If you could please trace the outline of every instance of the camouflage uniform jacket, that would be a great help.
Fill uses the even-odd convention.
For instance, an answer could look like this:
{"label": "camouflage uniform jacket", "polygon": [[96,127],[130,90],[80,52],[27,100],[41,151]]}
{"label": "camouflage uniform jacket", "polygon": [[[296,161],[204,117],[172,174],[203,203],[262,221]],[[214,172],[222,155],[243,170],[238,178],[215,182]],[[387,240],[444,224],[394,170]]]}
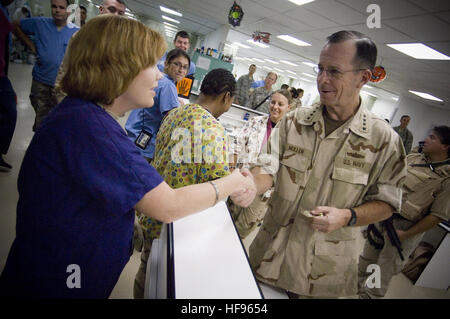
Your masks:
{"label": "camouflage uniform jacket", "polygon": [[232,132],[231,136],[233,136],[233,141],[229,143],[229,150],[230,154],[238,155],[237,163],[244,163],[245,167],[248,164],[255,164],[262,147],[267,131],[267,123],[269,119],[269,115],[265,115],[261,116],[253,116],[244,126],[239,128]]}
{"label": "camouflage uniform jacket", "polygon": [[260,230],[250,247],[250,262],[256,277],[263,282],[306,296],[334,297],[355,295],[357,291],[358,259],[359,250],[355,242],[357,227],[343,227],[328,234],[313,230],[309,220],[301,214],[302,211],[311,210],[318,206],[328,206],[340,208],[351,208],[367,202],[378,200],[390,204],[395,210],[399,210],[401,205],[401,187],[406,174],[406,165],[404,149],[400,138],[388,125],[384,120],[373,114],[362,105],[354,116],[325,138],[323,107],[318,104],[310,108],[299,108],[290,112],[277,124],[276,131],[272,132],[269,148],[279,161],[279,167],[273,173],[275,188],[269,203],[269,207]]}
{"label": "camouflage uniform jacket", "polygon": [[248,100],[250,87],[253,82],[253,77],[248,75],[249,74],[245,74],[238,79],[236,87],[237,87],[237,92],[236,96],[237,102],[240,105],[245,106]]}
{"label": "camouflage uniform jacket", "polygon": [[431,168],[430,163],[424,155],[420,153],[413,153],[407,156],[408,168],[408,173],[403,188],[402,208],[400,215],[409,220],[415,222],[419,221],[429,213],[438,217],[444,220],[450,220],[450,164],[445,164]]}
{"label": "camouflage uniform jacket", "polygon": [[[251,94],[247,103],[245,107],[252,109],[253,109],[260,103],[268,96],[272,94],[272,90],[266,90],[265,87],[260,87],[255,89],[253,93]],[[268,98],[263,104],[256,109],[257,111],[265,113],[269,113],[269,108],[270,98]]]}

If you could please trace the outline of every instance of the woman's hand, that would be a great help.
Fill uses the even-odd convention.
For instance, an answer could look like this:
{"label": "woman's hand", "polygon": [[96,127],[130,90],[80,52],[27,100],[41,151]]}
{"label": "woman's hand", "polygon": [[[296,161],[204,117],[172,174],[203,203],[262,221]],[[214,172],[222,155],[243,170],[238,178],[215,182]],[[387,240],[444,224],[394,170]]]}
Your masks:
{"label": "woman's hand", "polygon": [[248,169],[239,170],[237,167],[232,174],[236,174],[238,180],[238,184],[236,188],[236,191],[231,194],[230,197],[235,204],[242,207],[248,207],[253,201],[256,195],[257,190],[254,181],[253,176]]}

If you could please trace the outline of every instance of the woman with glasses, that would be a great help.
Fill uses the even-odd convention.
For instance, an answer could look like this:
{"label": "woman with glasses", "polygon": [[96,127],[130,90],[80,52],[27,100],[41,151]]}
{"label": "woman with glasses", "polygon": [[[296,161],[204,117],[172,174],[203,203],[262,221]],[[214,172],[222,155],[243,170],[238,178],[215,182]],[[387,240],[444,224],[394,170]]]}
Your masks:
{"label": "woman with glasses", "polygon": [[[213,69],[203,79],[197,103],[184,105],[170,111],[162,122],[156,141],[156,150],[152,164],[171,187],[176,188],[210,181],[230,174],[227,153],[227,139],[224,128],[217,119],[230,108],[236,92],[236,81],[232,73],[224,69]],[[139,222],[144,230],[144,247],[141,256],[141,264],[135,280],[134,291],[134,298],[143,298],[145,282],[146,267],[152,241],[160,236],[162,223],[155,219],[140,215]]]}
{"label": "woman with glasses", "polygon": [[180,105],[177,92],[176,83],[184,78],[189,70],[190,58],[186,52],[180,49],[174,49],[168,52],[164,69],[163,78],[158,82],[158,86],[155,90],[154,106],[151,108],[146,108],[136,109],[131,112],[126,123],[125,127],[130,138],[140,150],[142,155],[150,162],[153,158],[154,154],[156,138],[161,122],[167,112]]}
{"label": "woman with glasses", "polygon": [[156,65],[166,48],[163,37],[140,22],[120,16],[99,15],[85,24],[71,40],[67,68],[61,83],[63,91],[68,95],[45,119],[31,141],[23,160],[18,179],[19,200],[17,207],[16,235],[0,278],[0,298],[108,298],[130,257],[135,210],[167,223],[207,208],[231,194],[237,201],[241,200],[245,203],[246,195],[253,192],[254,184],[252,179],[236,172],[213,182],[172,189],[145,160],[129,139],[116,119],[134,108],[152,107],[156,88],[161,75]]}

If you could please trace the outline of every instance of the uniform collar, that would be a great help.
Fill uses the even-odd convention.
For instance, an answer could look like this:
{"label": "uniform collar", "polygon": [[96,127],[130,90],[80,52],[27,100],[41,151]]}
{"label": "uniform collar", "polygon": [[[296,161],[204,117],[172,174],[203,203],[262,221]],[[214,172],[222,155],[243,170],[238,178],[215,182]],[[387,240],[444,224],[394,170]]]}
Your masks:
{"label": "uniform collar", "polygon": [[[370,115],[370,111],[366,108],[362,102],[361,102],[358,110],[349,124],[343,124],[349,126],[343,130],[346,132],[351,131],[357,135],[367,139],[369,138],[372,125],[372,118]],[[323,124],[323,110],[325,106],[319,103],[316,103],[310,108],[305,111],[304,115],[299,117],[298,124],[310,126],[315,124],[316,122],[321,121]]]}

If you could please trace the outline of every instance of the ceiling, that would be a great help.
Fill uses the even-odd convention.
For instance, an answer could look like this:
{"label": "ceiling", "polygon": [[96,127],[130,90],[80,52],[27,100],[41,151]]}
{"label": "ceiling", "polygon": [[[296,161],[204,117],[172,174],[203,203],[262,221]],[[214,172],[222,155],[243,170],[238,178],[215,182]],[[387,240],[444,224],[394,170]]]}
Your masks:
{"label": "ceiling", "polygon": [[[243,19],[239,27],[230,27],[229,40],[244,43],[257,30],[271,33],[270,48],[266,49],[252,46],[252,49],[240,49],[238,55],[242,57],[258,58],[283,59],[300,65],[296,67],[281,64],[275,67],[300,73],[304,72],[311,73],[311,68],[301,63],[305,61],[317,62],[326,37],[334,32],[345,29],[359,31],[368,35],[374,40],[378,48],[378,57],[377,64],[384,66],[387,72],[387,79],[380,83],[370,85],[395,94],[407,96],[425,103],[450,110],[450,61],[416,60],[385,45],[389,43],[398,43],[421,42],[432,48],[450,56],[450,0],[319,0],[300,6],[294,4],[286,0],[237,0],[244,12]],[[167,0],[163,1],[127,0],[127,7],[139,16],[161,22],[165,21],[161,18],[160,5],[183,12],[183,17],[177,17],[165,14],[181,21],[179,28],[202,35],[206,35],[224,25],[228,25],[228,13],[233,0]],[[371,12],[367,13],[367,7],[374,2],[381,7],[381,28],[368,29],[366,21]],[[282,34],[288,34],[312,44],[308,47],[299,47],[275,37]],[[425,92],[440,98],[445,102],[436,102],[422,99],[408,92],[408,90]]]}

